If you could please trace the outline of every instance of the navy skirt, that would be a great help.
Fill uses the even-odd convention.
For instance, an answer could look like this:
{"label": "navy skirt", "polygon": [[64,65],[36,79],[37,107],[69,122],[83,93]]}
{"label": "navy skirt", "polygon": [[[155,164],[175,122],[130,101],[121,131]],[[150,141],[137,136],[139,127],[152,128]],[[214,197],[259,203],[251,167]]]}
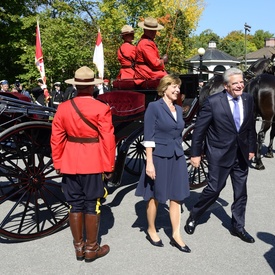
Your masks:
{"label": "navy skirt", "polygon": [[179,157],[175,155],[170,158],[163,157],[153,156],[153,160],[155,168],[156,174],[156,178],[157,179],[153,180],[146,175],[146,167],[144,166],[141,176],[139,180],[135,194],[137,196],[142,196],[146,202],[152,198],[156,199],[159,203],[166,203],[167,200],[182,201],[190,195],[189,182],[187,169],[186,160],[184,155]]}

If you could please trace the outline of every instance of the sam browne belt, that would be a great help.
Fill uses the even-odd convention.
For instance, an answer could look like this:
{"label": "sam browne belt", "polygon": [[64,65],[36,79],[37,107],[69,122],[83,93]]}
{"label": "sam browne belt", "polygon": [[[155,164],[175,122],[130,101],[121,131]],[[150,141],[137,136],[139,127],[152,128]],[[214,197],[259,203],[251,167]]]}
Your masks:
{"label": "sam browne belt", "polygon": [[99,142],[99,138],[97,137],[80,137],[68,136],[67,139],[68,141],[78,143],[97,143]]}

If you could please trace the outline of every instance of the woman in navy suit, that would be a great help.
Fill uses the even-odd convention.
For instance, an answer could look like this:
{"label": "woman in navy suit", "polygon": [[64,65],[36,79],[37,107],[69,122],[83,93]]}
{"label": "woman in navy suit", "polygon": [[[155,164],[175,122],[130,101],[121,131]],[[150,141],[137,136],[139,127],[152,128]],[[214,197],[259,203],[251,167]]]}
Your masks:
{"label": "woman in navy suit", "polygon": [[142,196],[147,203],[147,214],[148,228],[146,238],[152,245],[162,247],[163,243],[157,234],[155,223],[157,213],[158,203],[165,203],[170,200],[169,210],[172,227],[172,237],[170,243],[173,246],[184,252],[191,252],[188,246],[183,242],[180,232],[181,204],[186,197],[190,194],[187,168],[184,153],[182,146],[182,134],[185,124],[182,115],[182,108],[174,103],[180,91],[181,80],[177,77],[171,75],[167,75],[162,78],[157,89],[160,99],[149,104],[145,113],[144,126],[144,145],[146,148],[146,164],[139,181],[136,192],[136,196]]}

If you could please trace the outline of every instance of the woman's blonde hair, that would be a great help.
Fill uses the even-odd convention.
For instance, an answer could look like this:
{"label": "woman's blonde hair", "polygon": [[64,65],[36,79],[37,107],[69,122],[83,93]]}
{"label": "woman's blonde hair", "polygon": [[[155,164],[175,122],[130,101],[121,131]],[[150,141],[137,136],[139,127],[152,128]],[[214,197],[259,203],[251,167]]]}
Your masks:
{"label": "woman's blonde hair", "polygon": [[174,75],[166,75],[161,79],[157,88],[157,91],[159,96],[162,97],[164,96],[164,93],[167,89],[169,85],[174,84],[181,86],[181,82],[182,83],[180,78]]}

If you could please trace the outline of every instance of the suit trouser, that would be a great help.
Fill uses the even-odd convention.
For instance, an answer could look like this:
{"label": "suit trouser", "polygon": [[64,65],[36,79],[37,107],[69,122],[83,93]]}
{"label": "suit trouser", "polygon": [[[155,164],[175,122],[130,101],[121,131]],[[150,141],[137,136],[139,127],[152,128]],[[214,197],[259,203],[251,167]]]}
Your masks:
{"label": "suit trouser", "polygon": [[247,199],[247,187],[246,187],[248,172],[248,166],[243,159],[241,160],[236,159],[234,165],[230,167],[222,167],[210,164],[208,168],[208,185],[204,189],[201,194],[198,202],[194,206],[191,212],[191,217],[197,221],[203,213],[216,201],[220,193],[225,186],[226,185],[226,181],[229,175],[231,179],[233,189],[234,199],[233,203],[231,207],[232,215],[232,226],[238,230],[244,229],[245,221],[245,214]]}

